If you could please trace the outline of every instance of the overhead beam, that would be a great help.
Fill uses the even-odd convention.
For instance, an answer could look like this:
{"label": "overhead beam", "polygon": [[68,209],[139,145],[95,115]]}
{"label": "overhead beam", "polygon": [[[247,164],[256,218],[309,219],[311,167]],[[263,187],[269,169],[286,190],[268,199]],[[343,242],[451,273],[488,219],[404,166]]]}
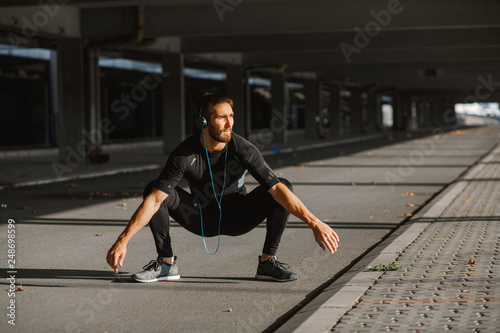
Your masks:
{"label": "overhead beam", "polygon": [[473,59],[469,60],[464,60],[456,62],[449,61],[424,62],[400,63],[388,63],[366,64],[329,64],[325,67],[324,65],[312,66],[309,63],[305,64],[291,64],[287,66],[287,72],[301,72],[306,71],[309,69],[320,70],[322,69],[337,72],[364,72],[374,70],[384,70],[412,69],[417,70],[429,68],[435,68],[445,70],[459,71],[462,73],[467,73],[488,70],[495,70],[500,69],[500,61],[496,60],[486,60],[478,62]]}
{"label": "overhead beam", "polygon": [[10,44],[14,46],[26,46],[30,41],[40,37],[65,38],[78,38],[81,36],[80,25],[80,13],[78,8],[67,6],[54,5],[53,3],[40,2],[40,5],[27,7],[12,7],[0,10],[0,25],[1,35],[8,39]]}
{"label": "overhead beam", "polygon": [[[420,1],[376,0],[344,1],[318,0],[313,2],[299,1],[282,2],[278,1],[248,2],[243,1],[227,10],[217,11],[213,2],[184,6],[148,6],[145,11],[146,17],[146,29],[148,36],[200,36],[236,34],[267,33],[286,33],[312,31],[351,31],[357,26],[363,30],[369,22],[377,22],[377,17],[383,22],[387,29],[416,29],[483,26],[490,26],[498,27],[498,14],[500,10],[500,2],[493,0],[483,0],[475,2],[446,0],[441,1],[425,0]],[[384,20],[384,13],[389,13]]]}
{"label": "overhead beam", "polygon": [[[166,1],[164,0],[57,0],[58,3],[63,4],[68,4],[82,8],[96,8],[124,6],[131,6],[138,5],[139,1],[143,5],[164,5]],[[0,3],[0,7],[21,6],[34,6],[38,4],[40,0],[2,0]],[[168,0],[168,6],[179,5],[190,5],[211,2],[206,0]],[[245,2],[260,2],[263,0],[245,0]],[[290,1],[288,0],[273,0],[276,1]]]}
{"label": "overhead beam", "polygon": [[[275,34],[263,34],[211,36],[187,36],[182,38],[182,51],[186,53],[231,52],[280,51],[303,50],[339,50],[341,42],[349,43],[355,47],[356,32],[354,31],[303,33]],[[490,27],[488,28],[459,28],[412,30],[381,30],[377,36],[370,39],[368,47],[372,48],[395,47],[443,47],[447,46],[456,47],[468,47],[500,45],[500,27]]]}
{"label": "overhead beam", "polygon": [[81,10],[82,27],[82,34],[84,38],[103,39],[126,37],[130,38],[136,34],[137,25],[136,14],[136,7],[121,7],[119,8],[84,9]]}
{"label": "overhead beam", "polygon": [[[146,37],[184,36],[215,36],[263,34],[283,34],[311,32],[320,33],[331,32],[353,34],[356,27],[362,30],[368,29],[384,31],[405,31],[435,29],[496,28],[500,26],[497,15],[500,11],[500,2],[493,0],[477,0],[473,2],[446,0],[437,2],[432,0],[411,1],[407,0],[376,0],[342,1],[318,0],[312,3],[307,1],[281,1],[283,0],[224,2],[195,0],[161,2],[157,1],[94,1],[87,2],[77,1],[66,7],[76,6],[84,8],[91,16],[106,12],[106,20],[92,20],[92,26],[83,23],[87,35],[94,31],[121,30],[117,35],[127,34],[130,23],[123,20],[136,21],[123,16],[123,10],[137,6],[144,6],[144,21]],[[111,24],[122,20],[122,24]]]}
{"label": "overhead beam", "polygon": [[[500,60],[500,46],[494,46],[490,47],[464,48],[453,48],[449,47],[437,48],[408,47],[402,48],[396,47],[390,48],[372,48],[368,47],[362,50],[357,54],[351,54],[350,59],[352,64],[387,64],[410,63],[414,62],[427,63],[454,61],[467,61]],[[265,52],[260,52],[246,53],[243,58],[244,63],[275,63],[298,64],[349,64],[345,54],[338,50],[333,51],[323,51],[319,52],[313,51]]]}

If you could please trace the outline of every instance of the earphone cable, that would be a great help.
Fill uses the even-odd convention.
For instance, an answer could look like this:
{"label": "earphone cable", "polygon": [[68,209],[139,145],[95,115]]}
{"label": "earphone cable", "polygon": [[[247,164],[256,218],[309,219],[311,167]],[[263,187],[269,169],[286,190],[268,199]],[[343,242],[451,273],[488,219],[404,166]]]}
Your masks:
{"label": "earphone cable", "polygon": [[205,239],[203,223],[202,208],[200,203],[198,199],[198,204],[200,211],[200,217],[202,237],[206,252],[211,255],[216,254],[218,251],[220,244],[220,229],[221,225],[222,213],[221,204],[226,182],[226,176],[227,154],[228,148],[226,143],[225,151],[224,172],[224,180],[220,196],[220,198],[217,198],[214,185],[213,178],[209,157],[206,141],[205,133],[203,131],[203,135],[207,160],[208,167],[212,185],[213,193],[219,209],[219,213],[218,236],[218,241],[216,250],[212,253],[208,250]]}

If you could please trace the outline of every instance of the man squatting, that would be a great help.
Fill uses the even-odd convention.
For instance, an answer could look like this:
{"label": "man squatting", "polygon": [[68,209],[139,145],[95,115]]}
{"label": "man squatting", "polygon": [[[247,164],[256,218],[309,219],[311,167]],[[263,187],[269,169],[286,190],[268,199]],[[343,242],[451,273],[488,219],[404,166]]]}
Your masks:
{"label": "man squatting", "polygon": [[[319,246],[333,253],[338,248],[339,239],[335,231],[312,214],[293,192],[292,186],[288,180],[276,176],[257,148],[247,140],[232,131],[234,123],[233,101],[229,97],[215,93],[205,93],[196,100],[195,107],[197,126],[201,131],[185,140],[171,153],[165,166],[158,178],[147,185],[144,191],[144,199],[131,218],[127,226],[109,250],[107,256],[107,262],[116,273],[123,265],[129,240],[148,223],[153,234],[158,257],[145,266],[144,270],[131,276],[138,282],[147,282],[178,280],[180,276],[171,245],[170,228],[170,217],[190,232],[205,237],[220,235],[238,236],[249,232],[266,219],[266,235],[262,252],[258,262],[256,279],[278,281],[283,282],[297,280],[297,275],[289,270],[287,266],[277,260],[276,253],[290,214],[296,216],[310,227]],[[244,185],[244,179],[247,171],[261,184],[249,193]],[[190,193],[176,185],[183,177],[189,182]],[[224,208],[220,209],[223,200]]]}

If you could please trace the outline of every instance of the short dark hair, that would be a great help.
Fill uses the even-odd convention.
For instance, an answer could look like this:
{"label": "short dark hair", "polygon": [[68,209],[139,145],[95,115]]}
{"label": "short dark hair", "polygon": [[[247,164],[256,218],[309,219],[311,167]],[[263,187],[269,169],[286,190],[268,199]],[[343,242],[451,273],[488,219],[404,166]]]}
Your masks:
{"label": "short dark hair", "polygon": [[197,117],[200,114],[208,120],[209,120],[210,116],[214,111],[214,106],[223,103],[228,103],[233,109],[234,103],[231,98],[225,95],[218,93],[214,93],[206,92],[197,98],[194,104],[194,111]]}

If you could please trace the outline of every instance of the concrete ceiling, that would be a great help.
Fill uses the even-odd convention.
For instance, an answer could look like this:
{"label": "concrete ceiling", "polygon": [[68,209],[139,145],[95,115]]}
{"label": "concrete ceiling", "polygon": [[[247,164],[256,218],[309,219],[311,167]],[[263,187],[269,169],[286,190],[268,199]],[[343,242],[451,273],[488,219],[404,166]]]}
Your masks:
{"label": "concrete ceiling", "polygon": [[[26,39],[29,45],[70,37],[82,38],[108,52],[152,60],[162,52],[183,52],[189,60],[199,59],[241,64],[245,66],[258,65],[275,67],[285,64],[288,77],[314,76],[321,80],[340,80],[366,85],[378,83],[381,88],[398,87],[402,90],[459,92],[463,94],[476,94],[478,85],[482,85],[481,96],[496,96],[500,88],[500,1],[494,0],[463,1],[459,0],[383,0],[360,0],[356,1],[324,0],[172,0],[168,1],[54,0],[43,3],[68,3],[63,6],[41,6],[38,0],[4,0],[0,4],[0,28],[2,41],[12,43],[12,32]],[[26,36],[26,22],[37,23],[37,34]],[[137,30],[139,23],[144,25],[144,37]],[[44,23],[42,13],[46,13],[48,18]]]}

